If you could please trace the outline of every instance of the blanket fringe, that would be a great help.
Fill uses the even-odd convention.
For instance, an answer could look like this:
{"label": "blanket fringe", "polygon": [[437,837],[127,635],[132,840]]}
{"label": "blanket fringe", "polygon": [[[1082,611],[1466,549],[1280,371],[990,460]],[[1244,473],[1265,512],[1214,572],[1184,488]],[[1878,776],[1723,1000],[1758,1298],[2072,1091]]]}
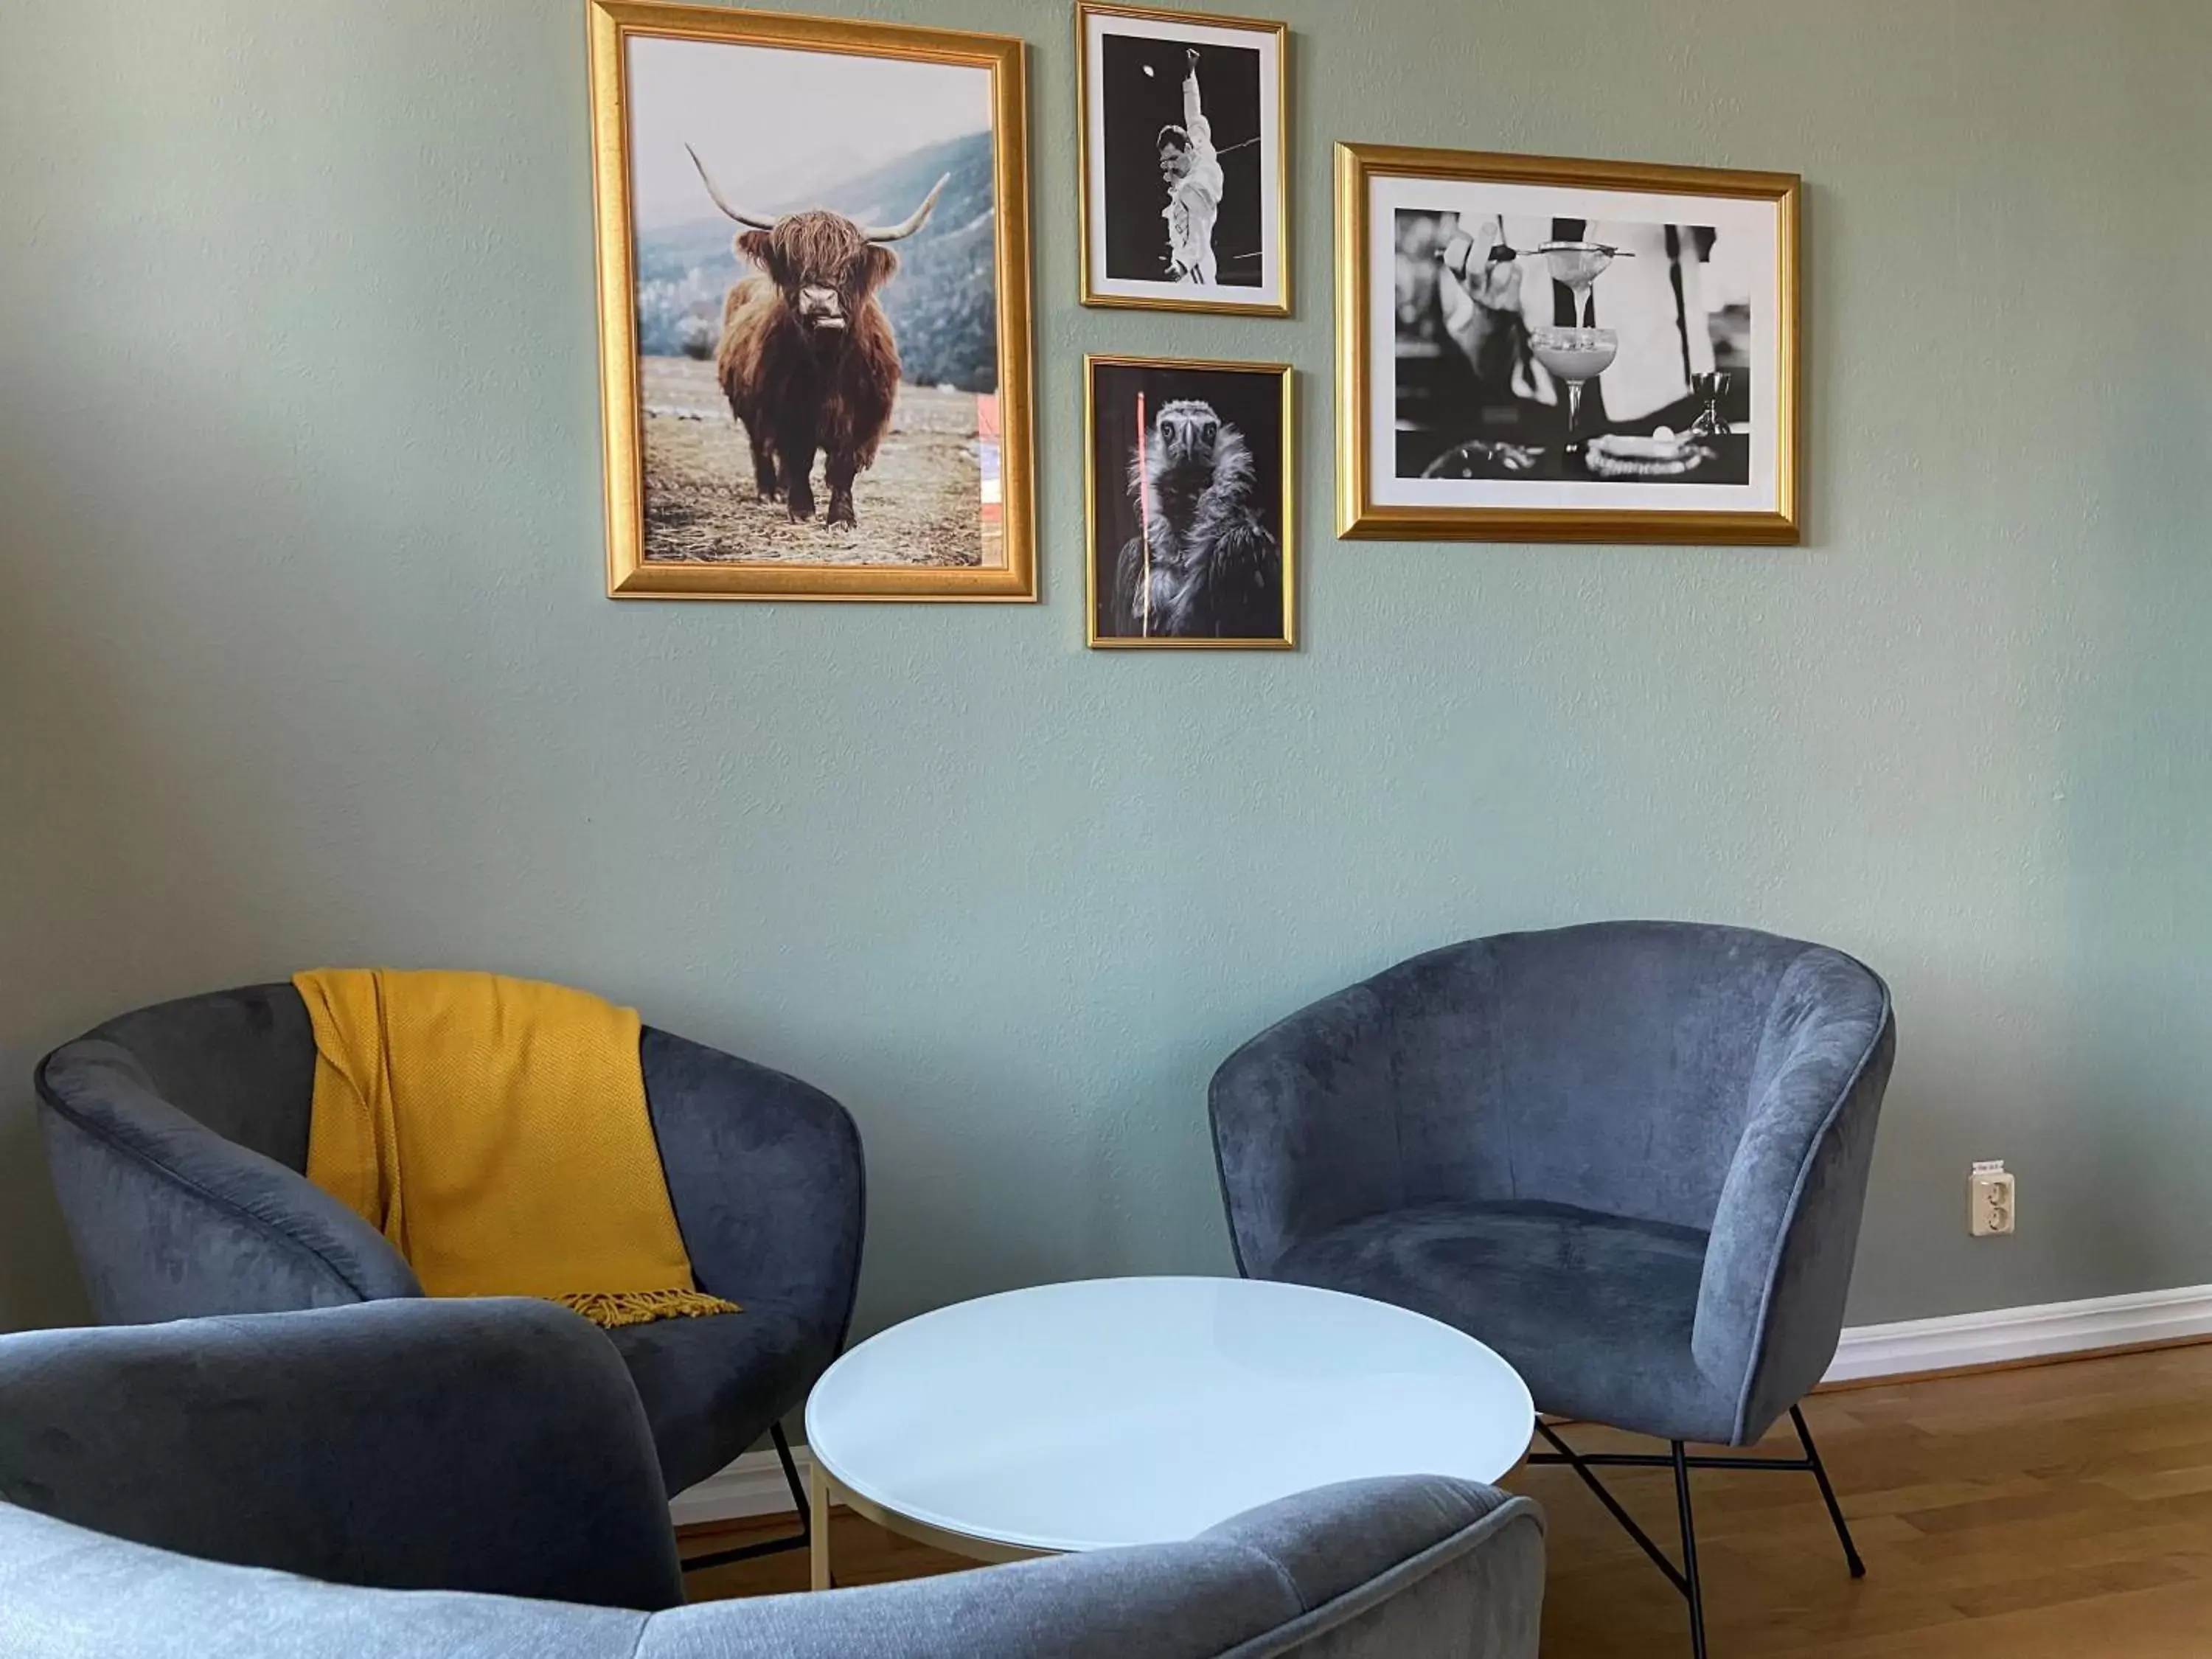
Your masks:
{"label": "blanket fringe", "polygon": [[740,1312],[738,1304],[695,1290],[667,1289],[650,1291],[570,1293],[547,1298],[576,1312],[602,1328],[622,1328],[672,1317],[696,1317]]}

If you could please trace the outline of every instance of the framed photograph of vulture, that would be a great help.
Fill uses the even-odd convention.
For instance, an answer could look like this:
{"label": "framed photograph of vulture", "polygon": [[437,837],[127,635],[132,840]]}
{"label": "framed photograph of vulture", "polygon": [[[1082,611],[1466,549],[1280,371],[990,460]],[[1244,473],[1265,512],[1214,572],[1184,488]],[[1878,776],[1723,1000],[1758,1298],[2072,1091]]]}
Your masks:
{"label": "framed photograph of vulture", "polygon": [[1092,647],[1289,649],[1295,644],[1292,465],[1292,369],[1287,365],[1093,356],[1086,358],[1088,642]]}
{"label": "framed photograph of vulture", "polygon": [[718,8],[588,0],[610,597],[1019,602],[1036,599],[1024,46],[1017,39],[864,21],[823,20]]}
{"label": "framed photograph of vulture", "polygon": [[1799,179],[1794,174],[1340,143],[1337,148],[1337,529],[1346,538],[1785,544],[1799,540]]}

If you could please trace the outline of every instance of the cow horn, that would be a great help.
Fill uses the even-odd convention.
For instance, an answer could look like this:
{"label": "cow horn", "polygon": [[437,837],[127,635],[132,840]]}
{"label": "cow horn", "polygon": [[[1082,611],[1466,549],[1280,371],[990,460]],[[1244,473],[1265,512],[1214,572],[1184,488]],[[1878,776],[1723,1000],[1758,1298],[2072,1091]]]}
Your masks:
{"label": "cow horn", "polygon": [[694,149],[687,143],[685,147],[697,169],[709,197],[720,210],[734,221],[750,228],[764,230],[773,229],[775,221],[744,212],[732,206],[719,190]]}
{"label": "cow horn", "polygon": [[890,227],[867,227],[863,228],[863,235],[868,242],[880,244],[906,239],[919,231],[929,218],[939,197],[951,179],[949,173],[940,178],[918,208],[906,219]]}

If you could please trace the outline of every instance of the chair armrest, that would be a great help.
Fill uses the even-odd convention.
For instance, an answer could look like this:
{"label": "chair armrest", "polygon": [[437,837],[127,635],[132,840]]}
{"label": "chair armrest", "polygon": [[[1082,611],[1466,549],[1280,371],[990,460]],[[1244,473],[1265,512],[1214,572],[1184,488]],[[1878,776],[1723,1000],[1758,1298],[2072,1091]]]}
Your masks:
{"label": "chair armrest", "polygon": [[1488,1659],[1537,1659],[1546,1570],[1545,1517],[1536,1503],[1488,1486],[1437,1475],[1359,1480],[1322,1487],[1249,1511],[1201,1534],[1205,1540],[1237,1542],[1262,1553],[1294,1588],[1306,1612],[1289,1625],[1232,1651],[1258,1659],[1313,1644],[1331,1654],[1386,1659],[1413,1653],[1466,1653]]}
{"label": "chair armrest", "polygon": [[137,1060],[113,1042],[91,1039],[68,1045],[40,1065],[37,1086],[55,1185],[96,1310],[108,1322],[144,1322],[222,1313],[277,1311],[422,1294],[418,1279],[394,1249],[363,1219],[295,1171],[216,1133],[161,1098]]}
{"label": "chair armrest", "polygon": [[1441,1477],[1412,1477],[1328,1486],[1249,1511],[1185,1542],[1094,1552],[896,1584],[686,1607],[650,1620],[637,1659],[928,1659],[951,1653],[997,1659],[1048,1653],[1058,1659],[1269,1659],[1311,1649],[1339,1659],[1401,1659],[1406,1654],[1453,1653],[1477,1659],[1535,1659],[1544,1574],[1542,1515],[1530,1500]]}
{"label": "chair armrest", "polygon": [[1835,1352],[1855,1254],[1880,1106],[1894,1055],[1894,1023],[1887,988],[1870,970],[1838,952],[1813,949],[1786,970],[1770,1009],[1749,1086],[1747,1119],[1717,1202],[1692,1333],[1692,1356],[1710,1382],[1738,1401],[1734,1439],[1748,1444],[1818,1382]]}
{"label": "chair armrest", "polygon": [[1389,1034],[1382,999],[1370,981],[1341,991],[1294,1013],[1241,1046],[1217,1070],[1209,1086],[1209,1107],[1219,1177],[1238,1267],[1248,1276],[1267,1278],[1286,1249],[1313,1233],[1403,1202]]}
{"label": "chair armrest", "polygon": [[641,1058],[649,1105],[672,1205],[700,1288],[738,1302],[771,1301],[799,1313],[815,1325],[833,1355],[842,1341],[856,1293],[865,1220],[865,1172],[859,1133],[849,1115],[833,1097],[792,1077],[649,1027],[641,1036]]}
{"label": "chair armrest", "polygon": [[459,1589],[650,1609],[681,1603],[682,1581],[651,1432],[623,1362],[599,1330],[555,1304],[532,1300],[410,1298],[311,1311],[22,1334],[0,1340],[0,1498],[78,1526],[195,1557],[374,1588]]}
{"label": "chair armrest", "polygon": [[223,1659],[634,1659],[648,1614],[487,1595],[392,1592],[332,1585],[280,1573],[191,1559],[83,1529],[0,1502],[0,1651],[12,1659],[174,1659],[180,1654],[219,1655]]}

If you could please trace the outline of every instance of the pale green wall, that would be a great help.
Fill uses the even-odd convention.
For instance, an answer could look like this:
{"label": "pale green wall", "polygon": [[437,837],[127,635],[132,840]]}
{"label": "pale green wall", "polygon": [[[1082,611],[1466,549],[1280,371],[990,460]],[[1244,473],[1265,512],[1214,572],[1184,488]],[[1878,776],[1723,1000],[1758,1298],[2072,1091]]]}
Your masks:
{"label": "pale green wall", "polygon": [[[684,1031],[802,1073],[849,1102],[867,1137],[872,1206],[864,1325],[989,1287],[1098,1272],[1226,1269],[1201,1089],[1233,1041],[1318,993],[1438,941],[1616,914],[1724,918],[1832,940],[1892,977],[1903,1030],[1851,1313],[1863,1321],[2212,1279],[2212,332],[2210,8],[2172,3],[1273,0],[1292,26],[1297,320],[1279,325],[1082,311],[1076,293],[1072,23],[1060,0],[902,0],[883,15],[1020,33],[1032,41],[1044,605],[1031,609],[611,604],[603,599],[582,21],[575,0],[5,0],[0,94],[0,1323],[71,1318],[81,1307],[46,1193],[24,1078],[36,1053],[115,1009],[327,961],[483,965],[592,985]],[[1798,170],[1806,176],[1809,540],[1793,551],[1332,544],[1328,144],[1340,137]],[[1082,648],[1079,353],[1089,348],[1294,359],[1303,374],[1304,649],[1293,656],[1092,654]],[[2021,1175],[2020,1237],[1970,1243],[1962,1224],[1965,1164],[2007,1156]]]}

